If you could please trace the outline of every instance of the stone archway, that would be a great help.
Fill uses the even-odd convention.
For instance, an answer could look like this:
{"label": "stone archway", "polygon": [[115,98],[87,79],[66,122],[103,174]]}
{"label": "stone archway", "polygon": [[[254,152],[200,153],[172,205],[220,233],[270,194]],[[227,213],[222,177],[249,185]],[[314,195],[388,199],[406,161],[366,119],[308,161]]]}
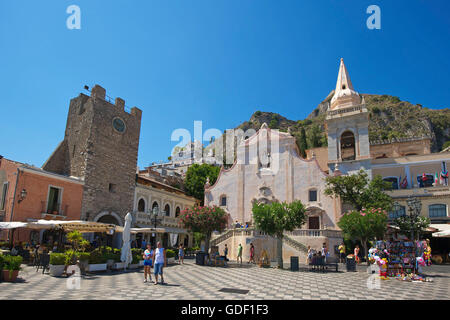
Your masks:
{"label": "stone archway", "polygon": [[325,210],[322,209],[318,207],[312,206],[313,207],[308,207],[306,210],[307,221],[306,222],[306,227],[307,229],[318,230],[323,229],[324,223],[323,224],[323,219],[325,215]]}
{"label": "stone archway", "polygon": [[[92,235],[94,239],[100,239],[103,245],[105,245],[113,247],[120,248],[122,243],[122,233],[114,233],[113,235],[109,235],[104,233],[96,233]],[[122,219],[119,215],[114,212],[104,211],[97,215],[92,221],[97,222],[117,225],[119,226],[123,226]]]}

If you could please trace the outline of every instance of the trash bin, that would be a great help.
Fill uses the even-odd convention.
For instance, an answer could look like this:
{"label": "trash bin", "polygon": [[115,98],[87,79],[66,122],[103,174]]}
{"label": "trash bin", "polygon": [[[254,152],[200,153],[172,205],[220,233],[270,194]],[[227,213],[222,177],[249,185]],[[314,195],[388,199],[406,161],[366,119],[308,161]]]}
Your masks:
{"label": "trash bin", "polygon": [[291,256],[290,259],[290,265],[291,271],[299,271],[299,257],[297,256]]}
{"label": "trash bin", "polygon": [[355,258],[348,258],[347,256],[346,261],[346,270],[349,271],[356,271],[356,265]]}
{"label": "trash bin", "polygon": [[196,254],[196,264],[199,265],[204,265],[205,261],[205,259],[206,253],[204,252],[199,252],[197,253]]}

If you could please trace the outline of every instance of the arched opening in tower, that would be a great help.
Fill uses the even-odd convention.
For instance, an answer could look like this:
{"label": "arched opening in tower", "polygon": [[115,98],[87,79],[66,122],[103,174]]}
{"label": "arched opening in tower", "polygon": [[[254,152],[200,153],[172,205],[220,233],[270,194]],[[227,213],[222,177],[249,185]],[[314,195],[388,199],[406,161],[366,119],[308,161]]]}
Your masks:
{"label": "arched opening in tower", "polygon": [[355,160],[356,156],[355,143],[355,139],[354,134],[350,131],[345,131],[341,136],[341,157],[342,161]]}

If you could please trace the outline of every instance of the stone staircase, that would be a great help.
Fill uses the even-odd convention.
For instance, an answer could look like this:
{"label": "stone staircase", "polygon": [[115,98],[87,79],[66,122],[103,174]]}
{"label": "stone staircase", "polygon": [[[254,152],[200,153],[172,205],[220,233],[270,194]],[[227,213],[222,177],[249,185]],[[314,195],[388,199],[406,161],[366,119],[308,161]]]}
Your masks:
{"label": "stone staircase", "polygon": [[293,239],[290,237],[286,235],[284,235],[283,240],[283,242],[295,249],[301,252],[306,253],[308,252],[308,250],[306,246],[298,241]]}

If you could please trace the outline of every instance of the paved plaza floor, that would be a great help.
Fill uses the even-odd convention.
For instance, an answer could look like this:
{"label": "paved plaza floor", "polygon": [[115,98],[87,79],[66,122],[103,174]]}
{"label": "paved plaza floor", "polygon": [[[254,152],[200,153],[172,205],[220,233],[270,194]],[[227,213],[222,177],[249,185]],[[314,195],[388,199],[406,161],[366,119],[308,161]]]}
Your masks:
{"label": "paved plaza floor", "polygon": [[[27,266],[19,273],[19,280],[15,283],[0,282],[0,300],[15,299],[48,299],[52,300],[65,299],[123,299],[142,300],[165,299],[169,300],[198,299],[229,299],[233,300],[254,299],[327,299],[340,300],[369,299],[407,300],[414,299],[450,299],[450,266],[433,266],[426,269],[426,274],[432,278],[434,282],[410,282],[394,280],[381,280],[380,289],[368,289],[367,284],[368,274],[361,265],[358,272],[346,272],[343,265],[339,266],[340,272],[321,273],[304,271],[295,272],[270,268],[260,268],[253,265],[233,266],[229,268],[198,266],[190,259],[183,265],[172,265],[164,269],[167,285],[157,285],[143,282],[143,269],[126,272],[101,273],[82,276],[80,289],[67,289],[67,278],[63,277],[59,278],[50,276]],[[245,294],[218,291],[224,288],[248,290]]]}

